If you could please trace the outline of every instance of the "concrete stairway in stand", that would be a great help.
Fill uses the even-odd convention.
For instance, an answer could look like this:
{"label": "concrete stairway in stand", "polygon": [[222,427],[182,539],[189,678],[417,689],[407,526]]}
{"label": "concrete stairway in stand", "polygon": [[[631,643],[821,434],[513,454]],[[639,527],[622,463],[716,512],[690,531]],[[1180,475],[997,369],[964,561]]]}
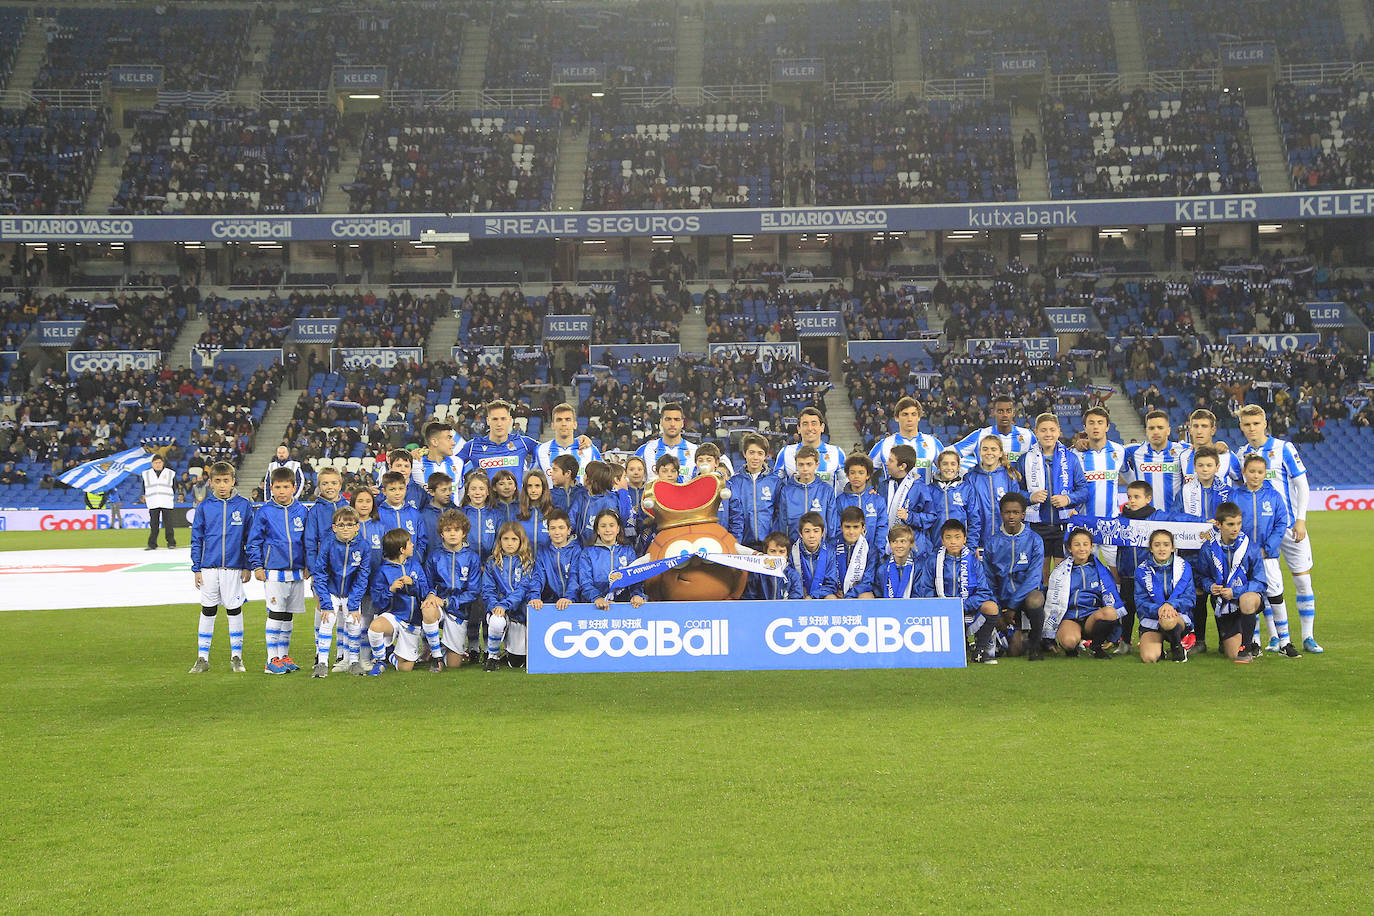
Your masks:
{"label": "concrete stairway in stand", "polygon": [[586,129],[576,132],[566,126],[561,129],[559,144],[559,154],[555,172],[553,209],[559,211],[581,210],[583,205],[589,142]]}
{"label": "concrete stairway in stand", "polygon": [[168,367],[178,370],[190,368],[190,354],[196,343],[209,328],[208,319],[201,314],[185,322],[173,345],[167,360]]}
{"label": "concrete stairway in stand", "polygon": [[238,491],[245,496],[249,496],[254,488],[262,485],[268,467],[289,426],[297,401],[305,389],[280,389],[277,398],[268,409],[255,435],[254,447],[244,458],[238,476]]}
{"label": "concrete stairway in stand", "polygon": [[1292,192],[1291,172],[1284,152],[1276,114],[1269,106],[1260,105],[1246,107],[1246,115],[1261,188],[1264,193]]}

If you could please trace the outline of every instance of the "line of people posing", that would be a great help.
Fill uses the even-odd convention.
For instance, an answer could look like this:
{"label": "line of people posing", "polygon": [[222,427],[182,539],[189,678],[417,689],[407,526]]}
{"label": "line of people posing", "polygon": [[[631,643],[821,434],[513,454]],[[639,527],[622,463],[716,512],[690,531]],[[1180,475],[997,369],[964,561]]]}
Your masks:
{"label": "line of people posing", "polygon": [[[916,430],[921,406],[908,397],[895,405],[900,428],[866,455],[847,456],[817,439],[824,420],[811,408],[801,440],[769,460],[766,439],[750,434],[740,444],[745,467],[731,477],[718,520],[742,545],[788,559],[785,578],[752,576],[746,597],[770,599],[953,597],[963,602],[973,661],[994,663],[999,655],[1076,654],[1084,644],[1097,658],[1128,650],[1139,620],[1139,658],[1186,660],[1189,648],[1206,651],[1206,600],[1212,602],[1221,650],[1238,662],[1260,654],[1254,636],[1261,610],[1270,626],[1270,650],[1294,658],[1277,562],[1296,526],[1293,504],[1271,481],[1291,484],[1301,464],[1289,445],[1267,437],[1262,416],[1243,458],[1197,434],[1190,447],[1168,442],[1168,416],[1147,416],[1147,442],[1129,449],[1105,440],[1111,417],[1100,407],[1085,412],[1086,438],[1068,448],[1052,413],[1037,418],[1034,432],[1011,426],[993,403],[995,424],[948,448]],[[206,671],[218,605],[229,615],[232,670],[242,670],[242,587],[251,573],[266,584],[267,673],[297,670],[289,649],[294,615],[304,612],[307,582],[317,598],[314,676],[326,676],[337,629],[336,671],[377,675],[390,663],[405,671],[428,658],[432,670],[469,663],[522,667],[527,650],[526,610],[586,601],[606,609],[612,601],[644,602],[643,587],[610,588],[610,573],[634,563],[657,532],[644,505],[656,482],[728,472],[715,444],[692,446],[669,434],[671,406],[663,409],[665,435],[622,463],[586,458],[589,443],[574,440],[565,421],[553,443],[490,434],[463,446],[474,469],[459,481],[440,469],[455,451],[451,426],[433,422],[424,427],[425,455],[393,454],[376,490],[362,488],[345,502],[339,472],[323,468],[313,505],[297,502],[298,477],[286,467],[271,472],[271,501],[256,510],[235,492],[232,466],[211,467],[211,495],[196,509],[191,555],[202,602],[197,671]],[[1072,517],[1112,518],[1119,514],[1136,521],[1212,521],[1219,534],[1189,556],[1178,556],[1167,528],[1152,532],[1149,549],[1098,547]],[[1263,449],[1272,441],[1288,470],[1279,478]]]}

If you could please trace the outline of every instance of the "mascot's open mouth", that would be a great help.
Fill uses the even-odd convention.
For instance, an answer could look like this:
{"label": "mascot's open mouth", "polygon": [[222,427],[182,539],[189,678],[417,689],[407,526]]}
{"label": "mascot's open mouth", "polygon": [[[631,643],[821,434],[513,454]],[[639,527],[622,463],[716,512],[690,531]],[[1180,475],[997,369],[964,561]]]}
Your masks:
{"label": "mascot's open mouth", "polygon": [[715,478],[706,476],[696,478],[684,484],[657,482],[653,488],[653,499],[666,510],[682,512],[700,508],[708,504],[716,495],[718,485]]}

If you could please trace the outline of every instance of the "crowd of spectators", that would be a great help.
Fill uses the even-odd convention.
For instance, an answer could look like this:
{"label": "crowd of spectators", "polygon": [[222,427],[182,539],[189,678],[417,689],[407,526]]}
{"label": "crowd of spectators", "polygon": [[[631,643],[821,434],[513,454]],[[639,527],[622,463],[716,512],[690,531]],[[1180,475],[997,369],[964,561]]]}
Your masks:
{"label": "crowd of spectators", "polygon": [[247,109],[190,110],[175,108],[141,111],[111,213],[225,213],[316,212],[322,199],[327,175],[338,168],[337,113],[331,109],[295,110]]}
{"label": "crowd of spectators", "polygon": [[[408,291],[391,291],[385,299],[379,299],[371,293],[356,293],[343,299],[336,312],[341,319],[336,340],[337,347],[425,347],[435,319],[452,314],[452,303],[447,293],[418,296]],[[304,297],[307,303],[311,297]]]}
{"label": "crowd of spectators", "polygon": [[815,201],[821,205],[1012,201],[1017,199],[1015,144],[1011,131],[1010,110],[1006,102],[978,99],[953,101],[907,99],[902,102],[864,103],[856,107],[820,107],[816,114]]}
{"label": "crowd of spectators", "polygon": [[156,65],[163,67],[162,86],[187,90],[233,90],[246,58],[247,39],[251,25],[251,11],[244,9],[226,9],[194,4],[159,4],[152,6],[121,4],[105,7],[74,6],[58,10],[54,19],[48,19],[46,55],[34,82],[35,89],[99,89],[108,77],[110,66],[123,64]]}
{"label": "crowd of spectators", "polygon": [[1102,0],[1057,0],[1052,4],[1008,4],[999,0],[919,0],[914,17],[920,22],[922,49],[921,56],[926,79],[982,78],[992,69],[994,55],[1000,52],[1023,53],[1029,50],[1046,51],[1048,69],[1055,73],[1110,73],[1118,70],[1107,3]]}
{"label": "crowd of spectators", "polygon": [[229,299],[212,295],[201,302],[200,313],[208,322],[209,326],[197,340],[196,347],[211,347],[255,349],[272,349],[282,347],[292,328],[293,319],[299,316],[301,306],[294,294],[285,300],[272,296],[254,299]]}
{"label": "crowd of spectators", "polygon": [[701,295],[700,304],[706,322],[709,342],[763,341],[768,342],[797,341],[794,317],[796,311],[813,310],[839,310],[850,303],[848,290],[841,284],[835,284],[823,291],[803,291],[778,284],[759,285],[747,282],[743,284],[733,283],[723,292],[711,286]]}
{"label": "crowd of spectators", "polygon": [[1047,97],[1040,105],[1052,198],[1060,199],[1115,197],[1147,197],[1260,192],[1258,173],[1249,136],[1243,91],[1183,90],[1176,93],[1114,92]]}
{"label": "crowd of spectators", "polygon": [[386,109],[374,115],[369,121],[361,149],[360,167],[353,182],[344,186],[349,194],[351,211],[365,213],[408,212],[456,212],[546,210],[552,203],[552,183],[558,148],[559,114],[554,110],[508,109],[472,112],[431,109]]}
{"label": "crowd of spectators", "polygon": [[0,212],[17,213],[71,214],[81,212],[98,162],[100,146],[106,125],[105,113],[90,109],[49,109],[41,103],[24,109],[0,110]]}
{"label": "crowd of spectators", "polygon": [[782,109],[772,105],[687,108],[674,105],[646,109],[629,106],[603,105],[592,112],[584,200],[585,209],[665,209],[775,206],[783,203],[785,149]]}
{"label": "crowd of spectators", "polygon": [[165,355],[171,348],[188,314],[188,307],[197,301],[198,293],[192,288],[175,287],[166,293],[146,293],[124,292],[85,299],[75,298],[64,293],[50,293],[43,297],[26,289],[18,294],[15,305],[32,321],[85,321],[80,334],[70,345],[74,350],[159,350]]}
{"label": "crowd of spectators", "polygon": [[467,291],[459,307],[462,324],[460,338],[464,346],[474,347],[491,346],[528,346],[542,338],[546,303],[535,297],[527,297],[517,288],[503,288],[492,294],[485,287]]}
{"label": "crowd of spectators", "polygon": [[275,10],[273,19],[274,39],[266,63],[264,86],[270,89],[323,89],[329,86],[334,66],[386,67],[389,89],[436,89],[456,85],[464,28],[474,15],[485,13],[486,6],[478,3],[446,3],[387,3],[374,6]]}
{"label": "crowd of spectators", "polygon": [[605,370],[598,370],[582,398],[579,414],[588,419],[586,434],[600,443],[603,451],[632,452],[644,439],[657,434],[660,403],[679,403],[684,411],[684,435],[698,442],[727,437],[732,428],[748,427],[778,437],[795,427],[797,415],[806,406],[821,406],[824,393],[830,386],[828,374],[809,363],[745,350],[736,354],[711,358],[685,356],[674,360],[633,360],[610,363]]}
{"label": "crowd of spectators", "polygon": [[486,70],[486,86],[496,88],[523,87],[547,87],[550,83],[595,81],[575,73],[578,68],[598,68],[605,87],[673,85],[676,54],[676,3],[672,0],[644,0],[630,5],[605,4],[576,6],[523,2],[498,4],[493,14]]}
{"label": "crowd of spectators", "polygon": [[1318,86],[1310,86],[1281,83],[1274,88],[1274,105],[1282,127],[1294,188],[1300,192],[1374,186],[1374,105],[1371,101],[1371,82],[1356,80],[1343,80]]}
{"label": "crowd of spectators", "polygon": [[703,63],[704,84],[766,84],[773,78],[772,60],[823,59],[826,81],[849,82],[882,81],[892,79],[892,4],[884,0],[845,0],[836,3],[771,5],[719,4],[709,5],[704,21],[706,48]]}
{"label": "crowd of spectators", "polygon": [[642,344],[676,342],[678,328],[683,312],[682,299],[653,289],[646,273],[634,272],[624,282],[611,284],[595,284],[585,293],[574,292],[564,287],[554,287],[545,298],[544,309],[548,315],[592,315],[591,342],[603,344]]}
{"label": "crowd of spectators", "polygon": [[29,482],[50,490],[60,472],[94,458],[139,445],[145,439],[162,437],[176,442],[168,461],[178,472],[179,483],[188,484],[187,468],[222,459],[237,463],[254,445],[254,433],[269,403],[277,397],[282,371],[279,366],[244,377],[231,367],[204,373],[166,368],[152,373],[140,370],[89,372],[73,377],[53,369],[18,403],[13,424],[0,429],[0,465],[13,464]]}
{"label": "crowd of spectators", "polygon": [[1337,0],[1198,0],[1184,4],[1168,0],[1137,0],[1136,7],[1147,68],[1155,70],[1205,69],[1217,66],[1219,44],[1240,41],[1274,41],[1283,64],[1348,60],[1349,53]]}

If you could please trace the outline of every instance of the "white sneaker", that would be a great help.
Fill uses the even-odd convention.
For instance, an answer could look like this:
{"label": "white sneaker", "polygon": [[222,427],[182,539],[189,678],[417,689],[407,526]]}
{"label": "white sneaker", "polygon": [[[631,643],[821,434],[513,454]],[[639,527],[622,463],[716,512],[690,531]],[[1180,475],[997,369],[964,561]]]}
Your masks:
{"label": "white sneaker", "polygon": [[334,672],[345,672],[349,670],[350,664],[347,657],[340,657],[335,662],[331,670]]}

